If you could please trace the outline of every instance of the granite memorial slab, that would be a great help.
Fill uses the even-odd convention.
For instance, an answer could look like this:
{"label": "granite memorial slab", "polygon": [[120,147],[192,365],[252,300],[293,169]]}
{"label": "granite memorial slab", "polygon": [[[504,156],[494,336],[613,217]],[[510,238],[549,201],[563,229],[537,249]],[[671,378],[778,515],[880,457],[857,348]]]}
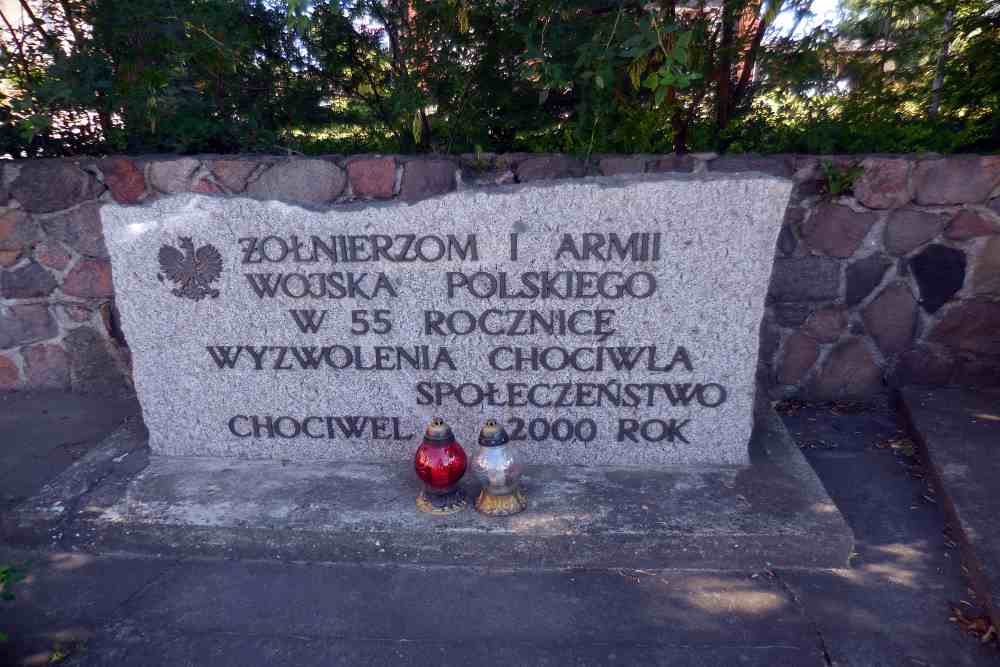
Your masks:
{"label": "granite memorial slab", "polygon": [[592,179],[458,192],[415,203],[336,207],[321,212],[275,201],[179,194],[144,206],[105,206],[101,212],[123,330],[132,352],[135,384],[155,454],[364,462],[409,461],[428,420],[439,414],[451,424],[460,443],[471,445],[483,420],[500,419],[531,463],[603,465],[748,464],[760,327],[776,241],[792,183],[758,173],[720,176],[689,176]]}

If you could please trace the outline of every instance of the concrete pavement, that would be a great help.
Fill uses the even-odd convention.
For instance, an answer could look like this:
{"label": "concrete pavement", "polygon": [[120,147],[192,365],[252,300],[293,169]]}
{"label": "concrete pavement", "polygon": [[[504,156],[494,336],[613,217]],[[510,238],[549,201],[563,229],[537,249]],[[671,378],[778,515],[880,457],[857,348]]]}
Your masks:
{"label": "concrete pavement", "polygon": [[[914,460],[898,450],[876,447],[898,431],[894,413],[885,405],[858,412],[808,406],[786,411],[785,421],[856,534],[856,553],[849,568],[737,571],[540,567],[525,556],[509,567],[436,566],[357,562],[321,563],[181,557],[155,558],[123,554],[2,551],[0,563],[29,559],[28,578],[17,587],[15,602],[0,603],[0,629],[11,635],[0,656],[12,664],[45,664],[54,655],[67,665],[438,664],[596,665],[601,664],[752,665],[989,665],[999,660],[995,644],[982,645],[948,621],[950,605],[969,599],[956,551],[950,547],[944,517]],[[69,421],[37,442],[53,443],[79,431]],[[43,480],[20,480],[25,494],[36,490]],[[3,442],[20,437],[16,427],[5,427]]]}

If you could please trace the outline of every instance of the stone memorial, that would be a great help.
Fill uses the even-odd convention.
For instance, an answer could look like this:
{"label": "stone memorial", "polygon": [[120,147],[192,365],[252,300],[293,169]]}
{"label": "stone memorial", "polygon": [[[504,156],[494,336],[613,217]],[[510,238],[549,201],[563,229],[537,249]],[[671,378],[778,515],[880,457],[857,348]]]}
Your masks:
{"label": "stone memorial", "polygon": [[[597,568],[679,568],[756,570],[779,567],[844,567],[855,543],[850,529],[775,412],[756,388],[758,336],[777,238],[792,183],[777,177],[748,173],[598,178],[464,190],[409,204],[339,205],[323,210],[249,198],[177,195],[142,206],[104,206],[101,211],[122,330],[129,346],[144,425],[128,419],[97,448],[0,525],[6,541],[66,535],[88,549],[239,558]],[[414,456],[434,416],[445,418],[473,463],[488,455],[476,436],[488,419],[497,419],[509,435],[508,453],[522,461],[516,501],[450,513],[417,511],[414,501],[421,487]],[[483,476],[466,474],[455,493],[480,500]]]}
{"label": "stone memorial", "polygon": [[101,211],[122,327],[133,356],[135,383],[154,454],[323,461],[385,462],[410,460],[429,419],[439,414],[451,424],[460,443],[471,445],[486,418],[499,418],[530,463],[607,465],[746,464],[753,419],[758,337],[777,236],[792,184],[778,177],[750,175],[608,178],[458,192],[411,204],[341,206],[321,212],[275,201],[179,194],[142,207],[105,206]]}

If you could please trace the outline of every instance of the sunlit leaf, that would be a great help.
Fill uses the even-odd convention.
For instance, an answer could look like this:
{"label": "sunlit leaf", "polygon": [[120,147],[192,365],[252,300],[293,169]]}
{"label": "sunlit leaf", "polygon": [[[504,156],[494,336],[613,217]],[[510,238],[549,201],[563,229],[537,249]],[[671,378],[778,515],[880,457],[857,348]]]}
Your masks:
{"label": "sunlit leaf", "polygon": [[628,71],[630,81],[634,89],[638,90],[641,88],[642,82],[641,76],[643,67],[642,61],[635,61],[629,66]]}
{"label": "sunlit leaf", "polygon": [[419,110],[413,113],[412,130],[412,135],[415,143],[419,144],[421,141],[423,125],[421,114]]}

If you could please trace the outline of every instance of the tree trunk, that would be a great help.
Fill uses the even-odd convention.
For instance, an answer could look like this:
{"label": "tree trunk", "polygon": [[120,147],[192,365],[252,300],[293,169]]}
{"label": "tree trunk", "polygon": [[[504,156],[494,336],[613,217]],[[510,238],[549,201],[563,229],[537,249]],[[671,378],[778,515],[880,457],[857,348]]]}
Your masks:
{"label": "tree trunk", "polygon": [[736,17],[738,13],[735,8],[739,5],[738,0],[724,0],[722,15],[721,40],[719,46],[719,62],[717,73],[716,119],[717,131],[720,135],[728,126],[730,119],[732,88],[732,71],[733,51],[735,47]]}
{"label": "tree trunk", "polygon": [[943,42],[935,64],[935,75],[932,84],[932,92],[930,104],[928,110],[928,118],[933,119],[937,117],[939,111],[941,99],[941,89],[943,85],[944,69],[950,50],[951,34],[953,26],[954,16],[954,8],[949,8],[944,18],[943,33]]}
{"label": "tree trunk", "polygon": [[673,148],[676,154],[681,155],[687,153],[687,144],[689,123],[686,117],[685,109],[679,104],[672,117],[672,126],[674,135]]}

